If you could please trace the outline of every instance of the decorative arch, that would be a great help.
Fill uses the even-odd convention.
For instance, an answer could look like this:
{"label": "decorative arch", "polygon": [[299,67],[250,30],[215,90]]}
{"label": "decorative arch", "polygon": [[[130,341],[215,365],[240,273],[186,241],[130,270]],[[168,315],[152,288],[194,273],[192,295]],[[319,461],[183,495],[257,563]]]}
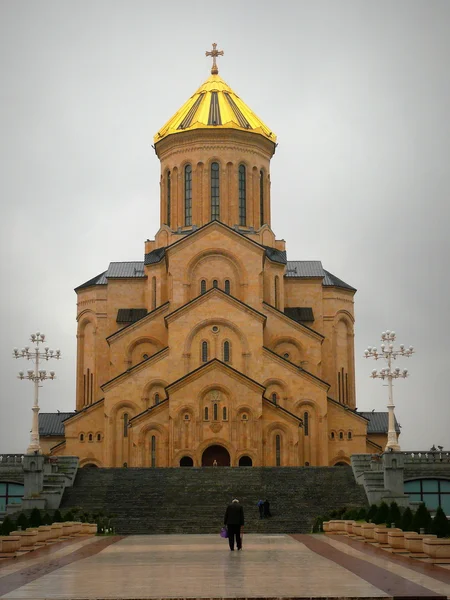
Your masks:
{"label": "decorative arch", "polygon": [[204,441],[198,445],[195,454],[195,459],[197,464],[201,464],[203,453],[207,447],[215,445],[223,446],[228,452],[230,456],[230,463],[232,467],[235,463],[235,452],[234,448],[231,443],[223,438],[215,437]]}
{"label": "decorative arch", "polygon": [[[138,445],[141,449],[141,465],[145,467],[149,467],[153,466],[158,467],[164,467],[168,466],[168,433],[164,426],[153,422],[150,422],[143,426],[138,435]],[[152,464],[152,455],[153,449],[151,445],[153,435],[156,439],[155,458],[155,464]]]}
{"label": "decorative arch", "polygon": [[85,467],[94,466],[100,468],[103,466],[100,460],[90,457],[80,460],[79,467],[81,468]]}
{"label": "decorative arch", "polygon": [[238,337],[241,343],[243,353],[249,353],[249,344],[246,336],[233,322],[223,318],[208,318],[198,323],[190,332],[186,338],[184,348],[184,354],[190,354],[193,339],[198,332],[209,325],[213,324],[217,325],[221,324],[230,328]]}
{"label": "decorative arch", "polygon": [[[296,365],[300,365],[304,356],[304,349],[301,343],[297,342],[299,341],[294,338],[289,336],[281,336],[274,339],[271,344],[271,349],[276,353],[285,358]],[[290,356],[283,356],[287,354]]]}
{"label": "decorative arch", "polygon": [[131,365],[133,361],[133,356],[137,347],[140,346],[147,346],[147,348],[143,348],[151,351],[151,349],[148,349],[148,345],[154,346],[155,351],[150,354],[151,356],[163,348],[163,344],[157,339],[153,337],[147,336],[143,336],[132,341],[128,346],[125,352],[126,356],[126,361]]}
{"label": "decorative arch", "polygon": [[145,385],[142,394],[142,401],[144,406],[147,407],[151,405],[150,401],[152,397],[155,392],[161,392],[161,397],[160,401],[165,398],[165,389],[168,385],[167,381],[160,379],[152,379]]}
{"label": "decorative arch", "polygon": [[347,466],[350,466],[351,464],[350,458],[344,455],[338,455],[333,458],[330,462],[330,466],[342,466],[337,463],[343,463]]}

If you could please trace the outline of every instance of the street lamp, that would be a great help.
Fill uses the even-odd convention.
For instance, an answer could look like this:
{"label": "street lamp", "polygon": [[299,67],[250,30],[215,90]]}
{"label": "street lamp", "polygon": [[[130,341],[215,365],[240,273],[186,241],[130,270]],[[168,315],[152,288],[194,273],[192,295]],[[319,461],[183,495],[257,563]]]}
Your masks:
{"label": "street lamp", "polygon": [[400,344],[399,349],[394,349],[394,342],[396,338],[395,332],[387,330],[380,335],[382,340],[380,353],[376,347],[368,347],[364,353],[365,358],[373,358],[376,360],[383,359],[387,361],[387,367],[383,368],[378,372],[375,368],[371,374],[372,379],[379,378],[383,380],[387,379],[388,383],[389,398],[388,409],[388,439],[385,451],[400,451],[395,425],[393,397],[393,379],[406,378],[409,374],[407,369],[402,370],[398,367],[392,369],[392,361],[397,359],[398,356],[406,357],[410,357],[415,351],[412,345],[406,348],[404,344]]}
{"label": "street lamp", "polygon": [[41,454],[41,450],[39,438],[39,425],[38,421],[39,405],[39,383],[48,379],[55,380],[55,372],[41,369],[39,365],[40,360],[61,359],[61,354],[60,350],[53,351],[47,346],[41,350],[38,345],[45,342],[45,335],[39,332],[34,334],[31,334],[30,339],[32,343],[37,345],[33,350],[28,345],[21,349],[14,348],[13,353],[13,358],[24,358],[34,361],[34,368],[28,369],[25,375],[24,371],[19,371],[18,378],[22,380],[29,380],[34,382],[34,403],[32,409],[33,413],[30,445],[27,450],[27,454]]}

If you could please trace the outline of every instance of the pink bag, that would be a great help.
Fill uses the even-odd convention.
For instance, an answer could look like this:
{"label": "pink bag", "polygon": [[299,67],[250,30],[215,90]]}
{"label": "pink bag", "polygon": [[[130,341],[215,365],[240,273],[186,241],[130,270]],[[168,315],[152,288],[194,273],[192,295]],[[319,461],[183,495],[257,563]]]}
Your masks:
{"label": "pink bag", "polygon": [[223,538],[228,538],[228,532],[226,527],[225,526],[221,528],[220,535]]}

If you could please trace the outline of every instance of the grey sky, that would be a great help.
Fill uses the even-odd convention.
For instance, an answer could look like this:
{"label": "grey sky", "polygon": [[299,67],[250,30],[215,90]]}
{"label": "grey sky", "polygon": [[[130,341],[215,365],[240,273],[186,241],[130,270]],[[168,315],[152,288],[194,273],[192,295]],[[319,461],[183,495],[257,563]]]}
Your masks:
{"label": "grey sky", "polygon": [[52,347],[62,349],[64,359],[53,365],[59,378],[41,390],[41,411],[72,410],[75,402],[76,298],[73,288],[107,268],[109,261],[142,260],[144,239],[153,237],[159,225],[159,162],[151,147],[153,135],[209,75],[210,61],[203,55],[215,40],[226,55],[218,61],[221,76],[278,135],[279,146],[272,162],[272,226],[278,238],[286,239],[289,260],[321,259],[326,268],[358,289],[356,305],[357,406],[361,409],[385,410],[388,390],[368,377],[375,364],[360,357],[367,345],[379,345],[379,333],[386,328],[397,330],[400,342],[416,345],[417,355],[399,365],[410,369],[412,376],[395,387],[396,414],[403,428],[401,443],[403,449],[427,449],[434,443],[449,447],[450,404],[447,389],[450,319],[448,307],[450,100],[450,4],[447,0],[327,1],[170,2],[77,0],[34,1],[4,0],[0,3],[0,155],[1,243],[0,452],[21,452],[27,448],[31,418],[32,385],[15,379],[17,371],[29,365],[12,359],[11,348],[26,345],[30,332],[44,330]]}

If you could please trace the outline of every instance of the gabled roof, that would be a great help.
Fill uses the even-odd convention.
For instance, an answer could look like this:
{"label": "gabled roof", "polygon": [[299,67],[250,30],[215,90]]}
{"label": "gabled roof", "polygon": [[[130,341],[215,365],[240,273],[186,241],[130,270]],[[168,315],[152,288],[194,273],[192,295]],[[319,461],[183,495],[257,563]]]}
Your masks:
{"label": "gabled roof", "polygon": [[308,322],[314,322],[314,318],[313,311],[312,307],[285,307],[284,312],[289,318],[299,323]]}
{"label": "gabled roof", "polygon": [[286,251],[279,250],[275,248],[271,247],[265,246],[265,250],[267,258],[269,258],[271,261],[286,265],[287,263],[287,255]]}
{"label": "gabled roof", "polygon": [[117,315],[116,322],[120,324],[123,323],[131,324],[141,319],[147,315],[147,309],[143,308],[119,308]]}
{"label": "gabled roof", "polygon": [[75,412],[58,412],[54,413],[39,413],[38,417],[39,427],[39,435],[44,436],[64,436],[64,428],[63,421],[68,418],[74,416]]}
{"label": "gabled roof", "polygon": [[80,289],[90,287],[96,285],[106,285],[107,283],[106,275],[106,271],[105,271],[87,281],[74,289],[76,291]]}
{"label": "gabled roof", "polygon": [[154,250],[144,255],[144,265],[147,265],[159,263],[165,256],[166,247],[162,247],[160,248],[154,249]]}
{"label": "gabled roof", "polygon": [[111,262],[107,271],[106,271],[75,288],[75,291],[95,285],[105,285],[108,283],[108,279],[125,278],[146,278],[144,270],[144,261],[129,261],[127,262]]}
{"label": "gabled roof", "polygon": [[[387,433],[389,428],[388,425],[388,412],[358,412],[357,414],[364,417],[368,420],[367,433],[373,433],[371,434],[382,433]],[[400,426],[395,416],[395,429],[397,433],[400,433]]]}
{"label": "gabled roof", "polygon": [[322,278],[322,285],[326,287],[331,286],[356,291],[356,289],[323,268],[321,261],[287,261],[286,268],[285,277],[290,278],[292,277],[297,278]]}

